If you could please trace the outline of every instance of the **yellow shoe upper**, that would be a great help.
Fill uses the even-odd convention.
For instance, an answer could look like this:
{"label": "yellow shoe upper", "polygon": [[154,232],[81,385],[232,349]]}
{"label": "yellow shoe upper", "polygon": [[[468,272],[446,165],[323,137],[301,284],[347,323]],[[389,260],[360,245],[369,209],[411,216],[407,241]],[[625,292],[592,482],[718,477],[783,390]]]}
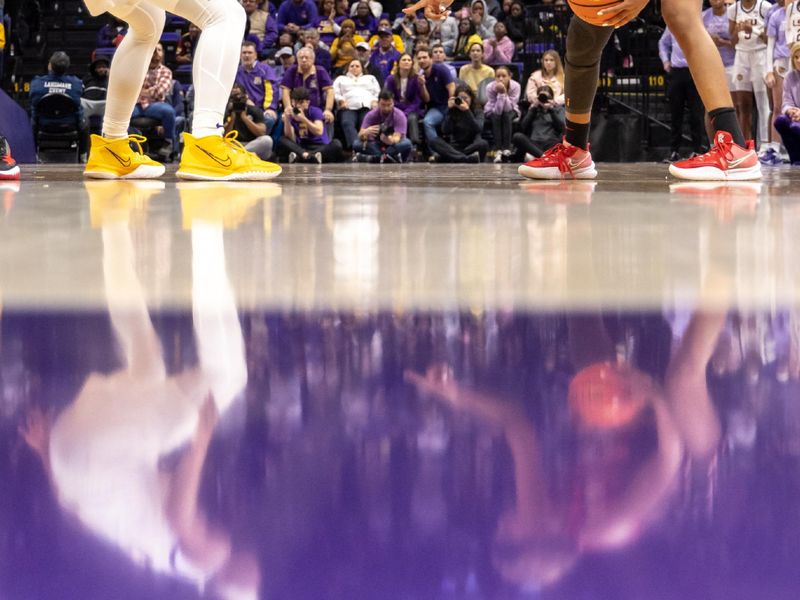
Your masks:
{"label": "yellow shoe upper", "polygon": [[[86,172],[109,172],[121,177],[132,173],[140,166],[144,165],[163,168],[161,164],[151,159],[143,153],[141,143],[146,141],[145,137],[137,135],[131,135],[125,138],[115,139],[108,139],[92,134],[90,151],[85,168]],[[136,144],[137,150],[131,149],[131,143]]]}
{"label": "yellow shoe upper", "polygon": [[184,146],[179,171],[219,177],[237,173],[259,172],[268,173],[280,172],[281,168],[276,164],[261,160],[257,155],[246,150],[237,139],[237,131],[231,131],[223,137],[213,135],[197,138],[188,133],[184,134]]}

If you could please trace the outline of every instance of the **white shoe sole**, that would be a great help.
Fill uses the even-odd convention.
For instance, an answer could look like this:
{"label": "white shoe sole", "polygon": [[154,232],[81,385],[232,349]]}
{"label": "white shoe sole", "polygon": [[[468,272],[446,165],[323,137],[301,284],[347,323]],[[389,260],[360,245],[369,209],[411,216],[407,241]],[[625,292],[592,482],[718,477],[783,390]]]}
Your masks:
{"label": "white shoe sole", "polygon": [[523,164],[518,169],[519,175],[531,179],[542,179],[546,180],[563,179],[593,179],[597,177],[597,172],[593,161],[589,166],[575,170],[570,174],[569,172],[563,173],[556,167],[544,168],[537,168],[529,167]]}
{"label": "white shoe sole", "polygon": [[14,180],[19,179],[20,175],[20,170],[18,165],[8,170],[0,173],[0,180]]}
{"label": "white shoe sole", "polygon": [[188,172],[176,171],[176,177],[183,180],[200,181],[216,181],[220,182],[229,181],[264,181],[272,179],[281,175],[282,169],[280,168],[276,171],[267,173],[260,171],[255,171],[243,173],[236,173],[228,175],[215,177]]}
{"label": "white shoe sole", "polygon": [[747,169],[734,169],[730,171],[723,171],[715,167],[702,167],[687,169],[680,168],[673,164],[669,168],[669,172],[675,177],[682,179],[696,181],[742,181],[758,179],[762,178],[761,165],[759,164]]}
{"label": "white shoe sole", "polygon": [[140,165],[137,169],[128,174],[120,176],[110,172],[104,172],[84,171],[84,177],[95,179],[114,180],[145,179],[155,179],[161,177],[165,172],[165,167],[162,165],[158,166],[146,165]]}

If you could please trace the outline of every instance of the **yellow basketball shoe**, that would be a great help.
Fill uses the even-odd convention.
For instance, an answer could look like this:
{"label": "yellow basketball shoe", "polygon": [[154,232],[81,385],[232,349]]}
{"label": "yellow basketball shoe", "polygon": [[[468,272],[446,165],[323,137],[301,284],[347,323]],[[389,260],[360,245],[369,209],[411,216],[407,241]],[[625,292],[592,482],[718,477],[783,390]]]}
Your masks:
{"label": "yellow basketball shoe", "polygon": [[224,137],[214,135],[197,138],[187,133],[183,133],[184,147],[179,168],[176,174],[178,178],[190,180],[221,181],[249,180],[254,181],[269,180],[281,174],[282,170],[279,165],[259,159],[255,154],[247,151],[241,143],[237,141],[237,131],[231,131]]}
{"label": "yellow basketball shoe", "polygon": [[[84,173],[85,177],[96,179],[150,179],[157,178],[163,175],[165,171],[164,165],[152,160],[143,153],[141,143],[146,141],[145,137],[137,135],[130,135],[124,138],[116,139],[109,139],[92,134],[90,150]],[[131,149],[131,143],[136,144],[137,150]]]}

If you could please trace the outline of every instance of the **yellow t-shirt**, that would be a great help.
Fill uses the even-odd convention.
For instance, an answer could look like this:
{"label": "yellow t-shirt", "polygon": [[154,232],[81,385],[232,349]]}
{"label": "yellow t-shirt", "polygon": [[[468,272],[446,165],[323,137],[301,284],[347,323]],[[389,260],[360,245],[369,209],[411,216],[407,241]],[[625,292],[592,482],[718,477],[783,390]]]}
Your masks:
{"label": "yellow t-shirt", "polygon": [[361,42],[365,41],[362,36],[355,34],[352,38],[352,42],[347,42],[342,45],[341,43],[342,37],[337,37],[331,45],[330,50],[332,57],[334,57],[333,64],[334,68],[339,68],[347,64],[348,62],[357,57],[356,45]]}
{"label": "yellow t-shirt", "polygon": [[482,65],[480,69],[476,69],[470,64],[462,66],[459,71],[459,78],[467,84],[472,90],[472,91],[477,93],[480,83],[485,79],[490,78],[494,78],[495,74],[495,70],[491,67],[487,65]]}

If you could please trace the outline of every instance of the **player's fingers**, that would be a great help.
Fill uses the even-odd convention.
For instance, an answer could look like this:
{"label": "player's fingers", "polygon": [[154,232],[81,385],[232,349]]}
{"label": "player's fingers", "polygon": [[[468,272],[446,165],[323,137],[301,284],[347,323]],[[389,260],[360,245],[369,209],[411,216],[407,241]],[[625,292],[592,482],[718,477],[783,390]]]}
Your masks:
{"label": "player's fingers", "polygon": [[604,16],[613,15],[618,13],[626,9],[627,7],[625,2],[623,2],[611,7],[605,8],[597,12],[597,16]]}
{"label": "player's fingers", "polygon": [[626,23],[631,20],[632,16],[626,13],[622,13],[624,14],[617,15],[610,19],[606,21],[606,26],[611,26],[615,28],[620,27]]}

